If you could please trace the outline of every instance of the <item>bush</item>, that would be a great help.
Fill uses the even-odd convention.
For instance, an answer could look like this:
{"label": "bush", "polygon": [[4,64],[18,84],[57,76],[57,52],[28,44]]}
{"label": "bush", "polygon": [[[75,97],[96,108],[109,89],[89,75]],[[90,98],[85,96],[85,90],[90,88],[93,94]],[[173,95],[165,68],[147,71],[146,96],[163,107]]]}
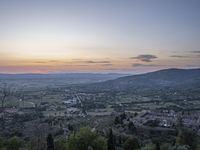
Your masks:
{"label": "bush", "polygon": [[[189,146],[185,145],[176,145],[171,149],[174,150],[189,150],[191,148]],[[192,150],[193,150],[193,149],[192,148]]]}
{"label": "bush", "polygon": [[55,141],[55,150],[66,150],[66,146],[67,142],[66,144],[66,139],[62,139]]}
{"label": "bush", "polygon": [[171,150],[172,149],[172,145],[166,143],[161,145],[161,150]]}
{"label": "bush", "polygon": [[96,150],[107,150],[106,139],[99,135],[94,131],[92,131],[88,128],[81,128],[76,134],[72,134],[69,138],[67,142],[67,150],[88,150],[89,147]]}
{"label": "bush", "polygon": [[186,145],[190,146],[192,150],[195,150],[197,146],[197,137],[196,133],[192,130],[188,128],[184,128],[180,130],[177,137],[177,140],[176,140],[178,144],[182,145]]}
{"label": "bush", "polygon": [[137,139],[138,138],[132,137],[130,138],[129,138],[125,141],[124,146],[124,150],[135,150],[139,148],[140,148],[139,143]]}
{"label": "bush", "polygon": [[2,150],[4,147],[4,139],[0,137],[0,150]]}
{"label": "bush", "polygon": [[149,144],[148,144],[141,148],[141,150],[155,150],[156,148],[155,144],[151,143]]}
{"label": "bush", "polygon": [[17,137],[13,137],[11,138],[5,142],[6,148],[8,150],[18,150],[24,145],[24,141],[21,139]]}

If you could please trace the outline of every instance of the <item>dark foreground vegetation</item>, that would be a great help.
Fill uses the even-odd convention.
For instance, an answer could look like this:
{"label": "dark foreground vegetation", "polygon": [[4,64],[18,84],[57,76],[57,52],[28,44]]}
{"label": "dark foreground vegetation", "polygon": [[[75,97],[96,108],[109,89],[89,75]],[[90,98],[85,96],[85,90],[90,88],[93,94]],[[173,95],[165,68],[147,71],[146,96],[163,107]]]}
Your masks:
{"label": "dark foreground vegetation", "polygon": [[[35,137],[28,141],[16,136],[9,138],[10,139],[0,137],[0,150],[200,150],[199,138],[196,133],[192,130],[183,126],[180,121],[177,124],[177,134],[175,140],[170,142],[163,142],[161,138],[155,137],[150,140],[149,143],[143,144],[140,140],[137,132],[133,124],[129,124],[129,129],[133,131],[129,136],[125,136],[123,133],[116,135],[111,128],[110,128],[106,134],[106,136],[102,133],[94,129],[88,128],[80,128],[79,130],[75,131],[67,137],[63,138],[58,138],[54,139],[54,135],[50,134],[47,135],[46,138],[39,137]],[[162,135],[163,137],[167,135]]]}

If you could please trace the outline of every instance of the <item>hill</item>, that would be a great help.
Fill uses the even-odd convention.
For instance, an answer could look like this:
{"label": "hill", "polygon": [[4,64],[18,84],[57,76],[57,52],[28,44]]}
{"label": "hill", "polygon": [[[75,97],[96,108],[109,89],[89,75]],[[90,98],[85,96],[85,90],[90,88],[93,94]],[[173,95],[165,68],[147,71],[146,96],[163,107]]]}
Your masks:
{"label": "hill", "polygon": [[99,83],[91,84],[87,86],[87,90],[91,89],[101,91],[117,91],[121,92],[123,91],[128,92],[132,92],[137,90],[141,90],[142,91],[147,89],[150,90],[156,90],[166,88],[174,88],[178,89],[183,88],[195,88],[200,87],[200,69],[164,69],[166,70],[161,70],[153,72],[137,75],[128,76],[124,77],[120,77],[120,78],[103,82]]}

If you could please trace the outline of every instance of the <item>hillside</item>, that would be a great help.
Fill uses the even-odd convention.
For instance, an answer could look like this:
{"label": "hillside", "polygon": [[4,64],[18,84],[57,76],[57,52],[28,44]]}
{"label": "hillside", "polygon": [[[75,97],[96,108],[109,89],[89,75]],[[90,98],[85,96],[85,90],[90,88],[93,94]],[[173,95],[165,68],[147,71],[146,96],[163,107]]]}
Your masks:
{"label": "hillside", "polygon": [[164,69],[166,70],[161,70],[144,74],[129,76],[123,77],[113,80],[106,81],[101,83],[91,84],[87,86],[87,90],[91,89],[101,91],[122,91],[131,92],[140,89],[141,91],[146,89],[151,90],[155,90],[165,88],[186,88],[195,88],[200,86],[200,69]]}

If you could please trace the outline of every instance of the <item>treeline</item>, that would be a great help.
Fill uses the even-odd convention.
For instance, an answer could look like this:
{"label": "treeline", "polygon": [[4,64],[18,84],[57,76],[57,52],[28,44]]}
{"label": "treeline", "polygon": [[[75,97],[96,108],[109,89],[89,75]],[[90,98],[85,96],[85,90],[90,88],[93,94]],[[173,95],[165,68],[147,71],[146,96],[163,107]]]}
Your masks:
{"label": "treeline", "polygon": [[[51,134],[48,135],[45,140],[40,139],[40,141],[34,140],[27,142],[18,137],[13,137],[8,139],[4,138],[0,138],[0,150],[200,150],[200,147],[199,147],[196,133],[192,130],[187,128],[181,127],[177,136],[176,141],[175,143],[160,143],[158,139],[151,142],[145,145],[141,145],[139,140],[135,137],[131,136],[126,139],[120,139],[116,145],[116,139],[111,128],[109,131],[106,137],[97,131],[93,129],[87,128],[82,128],[78,131],[73,133],[67,138],[58,138],[54,139],[53,135]],[[40,145],[37,144],[40,143]]]}

